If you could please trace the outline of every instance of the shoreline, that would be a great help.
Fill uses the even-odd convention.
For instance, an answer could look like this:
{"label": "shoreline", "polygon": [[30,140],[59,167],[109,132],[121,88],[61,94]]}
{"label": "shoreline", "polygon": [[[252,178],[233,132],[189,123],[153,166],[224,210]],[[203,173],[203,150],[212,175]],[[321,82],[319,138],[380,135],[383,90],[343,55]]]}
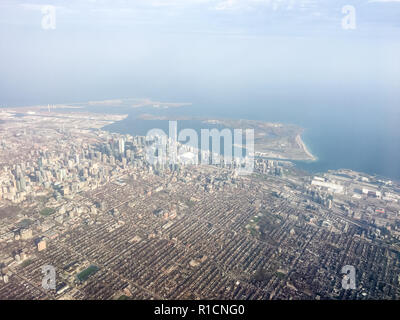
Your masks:
{"label": "shoreline", "polygon": [[[29,111],[38,115],[42,112],[48,111],[49,106],[37,105],[32,106],[21,106],[17,108],[5,108],[0,111],[5,112],[9,111],[19,113],[24,112],[28,113]],[[309,150],[304,142],[301,137],[301,133],[297,133],[295,140],[297,145],[303,152],[305,154],[304,159],[298,159],[298,161],[307,161],[314,162],[318,160]],[[50,110],[57,113],[57,109],[68,109],[67,113],[74,113],[73,110],[78,109],[82,110],[86,110],[86,114],[91,114],[94,112],[91,110],[87,110],[87,108],[82,106],[71,106],[67,104],[59,104],[57,105],[52,105]],[[115,131],[108,128],[104,128],[109,125],[117,123],[127,118],[127,114],[122,118],[116,119],[114,118],[115,114],[111,112],[105,112],[104,115],[109,115],[111,119],[106,119],[111,122],[102,127],[102,129],[111,132]],[[228,120],[222,119],[202,119],[203,121],[202,122],[218,124]],[[200,119],[193,119],[189,118],[184,120],[196,120],[201,121]],[[287,157],[283,157],[281,158],[289,161],[295,159],[284,159]],[[149,120],[147,119],[140,119],[140,115],[137,120]],[[276,125],[283,125],[282,123],[276,123]],[[150,119],[154,117],[154,115],[150,115]],[[243,120],[251,122],[255,120]],[[90,105],[90,101],[88,104]]]}
{"label": "shoreline", "polygon": [[310,159],[307,160],[312,161],[314,161],[313,162],[318,160],[308,149],[304,142],[301,138],[301,135],[299,134],[298,133],[295,139],[295,140],[298,145],[305,153]]}

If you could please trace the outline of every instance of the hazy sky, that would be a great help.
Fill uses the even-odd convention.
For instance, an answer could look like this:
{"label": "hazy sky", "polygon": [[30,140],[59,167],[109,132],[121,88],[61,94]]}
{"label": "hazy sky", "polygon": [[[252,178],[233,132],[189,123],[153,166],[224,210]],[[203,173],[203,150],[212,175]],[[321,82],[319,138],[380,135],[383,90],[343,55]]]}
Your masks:
{"label": "hazy sky", "polygon": [[[344,95],[362,91],[366,95],[380,94],[394,100],[400,91],[400,0],[375,0],[370,1],[352,0],[176,0],[80,0],[16,1],[0,0],[0,106],[26,105],[40,103],[54,103],[127,97],[150,97],[156,99],[174,99],[178,101],[188,101],[206,96],[253,96],[263,92],[294,97],[329,94]],[[342,29],[342,7],[351,4],[356,10],[356,30]],[[44,5],[53,5],[56,9],[55,29],[42,29],[43,9]]]}

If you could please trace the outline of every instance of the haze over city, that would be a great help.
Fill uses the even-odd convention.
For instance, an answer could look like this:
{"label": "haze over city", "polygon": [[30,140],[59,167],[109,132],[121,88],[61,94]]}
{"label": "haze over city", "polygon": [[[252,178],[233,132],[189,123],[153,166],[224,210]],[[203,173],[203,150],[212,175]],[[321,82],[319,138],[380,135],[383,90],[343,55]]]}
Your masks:
{"label": "haze over city", "polygon": [[[313,0],[158,0],[14,1],[3,0],[0,4],[0,300],[157,300],[153,315],[178,315],[184,317],[248,312],[252,306],[235,303],[246,300],[398,300],[400,296],[400,26],[400,0],[317,1]],[[181,305],[171,309],[163,301],[206,301],[228,301],[191,310]]]}

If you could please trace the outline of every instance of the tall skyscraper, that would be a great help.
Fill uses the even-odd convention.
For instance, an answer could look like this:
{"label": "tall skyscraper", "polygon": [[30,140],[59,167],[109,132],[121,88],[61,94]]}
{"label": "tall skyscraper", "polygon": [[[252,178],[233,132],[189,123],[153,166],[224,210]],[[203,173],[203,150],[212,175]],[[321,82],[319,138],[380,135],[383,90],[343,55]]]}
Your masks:
{"label": "tall skyscraper", "polygon": [[125,142],[123,138],[120,138],[118,141],[118,150],[120,155],[124,155],[125,151]]}

